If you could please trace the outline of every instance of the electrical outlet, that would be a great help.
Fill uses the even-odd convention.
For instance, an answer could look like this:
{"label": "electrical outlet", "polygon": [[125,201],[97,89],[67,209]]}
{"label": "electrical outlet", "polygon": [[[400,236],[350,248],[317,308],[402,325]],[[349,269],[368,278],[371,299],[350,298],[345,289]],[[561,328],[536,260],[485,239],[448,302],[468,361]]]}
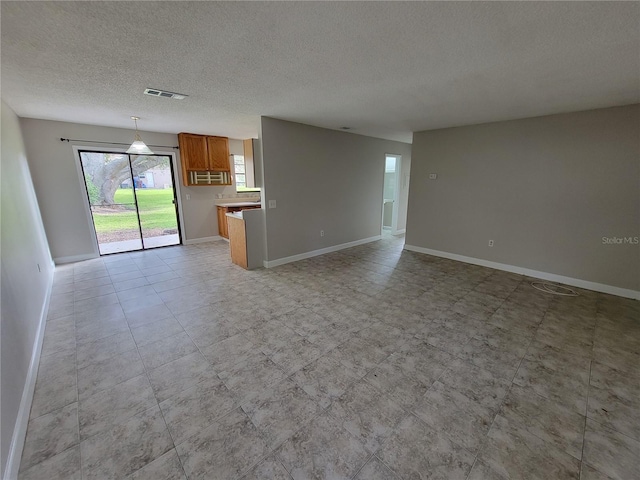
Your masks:
{"label": "electrical outlet", "polygon": [[493,247],[494,245],[494,240],[489,240],[488,245],[489,247]]}
{"label": "electrical outlet", "polygon": [[436,180],[437,178],[437,174],[433,173],[431,174],[429,174],[429,179],[432,180]]}
{"label": "electrical outlet", "polygon": [[190,194],[186,194],[186,200],[190,200],[191,199],[191,195]]}
{"label": "electrical outlet", "polygon": [[272,209],[276,208],[276,200],[269,200],[268,202],[268,206],[271,210]]}
{"label": "electrical outlet", "polygon": [[324,237],[324,230],[321,230],[320,232],[320,236],[323,237]]}

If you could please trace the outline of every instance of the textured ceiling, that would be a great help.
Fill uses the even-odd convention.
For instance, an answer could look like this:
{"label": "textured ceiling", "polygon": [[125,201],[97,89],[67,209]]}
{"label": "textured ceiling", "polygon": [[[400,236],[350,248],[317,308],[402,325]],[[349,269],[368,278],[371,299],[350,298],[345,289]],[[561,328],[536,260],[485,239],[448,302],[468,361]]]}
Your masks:
{"label": "textured ceiling", "polygon": [[[1,37],[2,97],[20,116],[131,128],[130,115],[138,115],[141,130],[168,132],[190,131],[242,138],[257,137],[260,114],[330,128],[350,125],[356,133],[410,142],[414,131],[635,103],[639,101],[640,69],[640,4],[604,2],[405,3],[401,2],[21,2],[1,1]],[[145,96],[142,92],[147,86],[190,95],[182,101]]]}

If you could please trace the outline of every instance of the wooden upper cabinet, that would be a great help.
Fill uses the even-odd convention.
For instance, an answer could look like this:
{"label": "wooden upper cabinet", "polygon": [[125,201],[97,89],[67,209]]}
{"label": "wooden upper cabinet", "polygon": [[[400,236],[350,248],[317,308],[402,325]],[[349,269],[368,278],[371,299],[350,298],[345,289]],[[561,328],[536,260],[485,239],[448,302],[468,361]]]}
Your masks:
{"label": "wooden upper cabinet", "polygon": [[229,145],[228,138],[222,137],[208,136],[206,138],[208,150],[208,158],[209,170],[218,171],[230,171],[229,152]]}
{"label": "wooden upper cabinet", "polygon": [[184,133],[180,133],[178,136],[184,186],[199,185],[232,185],[232,180],[229,157],[229,145],[228,138]]}
{"label": "wooden upper cabinet", "polygon": [[181,161],[188,171],[189,170],[204,171],[209,170],[209,163],[207,152],[207,137],[205,136],[185,133],[179,133],[179,144]]}

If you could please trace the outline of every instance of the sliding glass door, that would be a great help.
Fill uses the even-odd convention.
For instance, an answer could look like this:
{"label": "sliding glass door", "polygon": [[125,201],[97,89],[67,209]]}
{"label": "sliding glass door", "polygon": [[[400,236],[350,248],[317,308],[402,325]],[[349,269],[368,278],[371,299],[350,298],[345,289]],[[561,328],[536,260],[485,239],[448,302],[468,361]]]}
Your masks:
{"label": "sliding glass door", "polygon": [[81,151],[80,159],[94,226],[101,255],[175,245],[181,243],[171,156],[158,155],[136,155]]}

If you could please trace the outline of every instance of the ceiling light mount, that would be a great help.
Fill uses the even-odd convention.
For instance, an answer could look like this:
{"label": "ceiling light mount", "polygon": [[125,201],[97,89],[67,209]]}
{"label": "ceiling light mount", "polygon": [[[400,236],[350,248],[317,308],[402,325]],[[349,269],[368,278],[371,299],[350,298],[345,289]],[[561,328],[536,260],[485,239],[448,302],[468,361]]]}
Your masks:
{"label": "ceiling light mount", "polygon": [[126,153],[130,154],[145,155],[153,155],[154,153],[142,140],[140,135],[138,131],[137,122],[140,118],[136,116],[131,116],[131,118],[134,122],[135,126],[135,130],[134,141],[126,152]]}

